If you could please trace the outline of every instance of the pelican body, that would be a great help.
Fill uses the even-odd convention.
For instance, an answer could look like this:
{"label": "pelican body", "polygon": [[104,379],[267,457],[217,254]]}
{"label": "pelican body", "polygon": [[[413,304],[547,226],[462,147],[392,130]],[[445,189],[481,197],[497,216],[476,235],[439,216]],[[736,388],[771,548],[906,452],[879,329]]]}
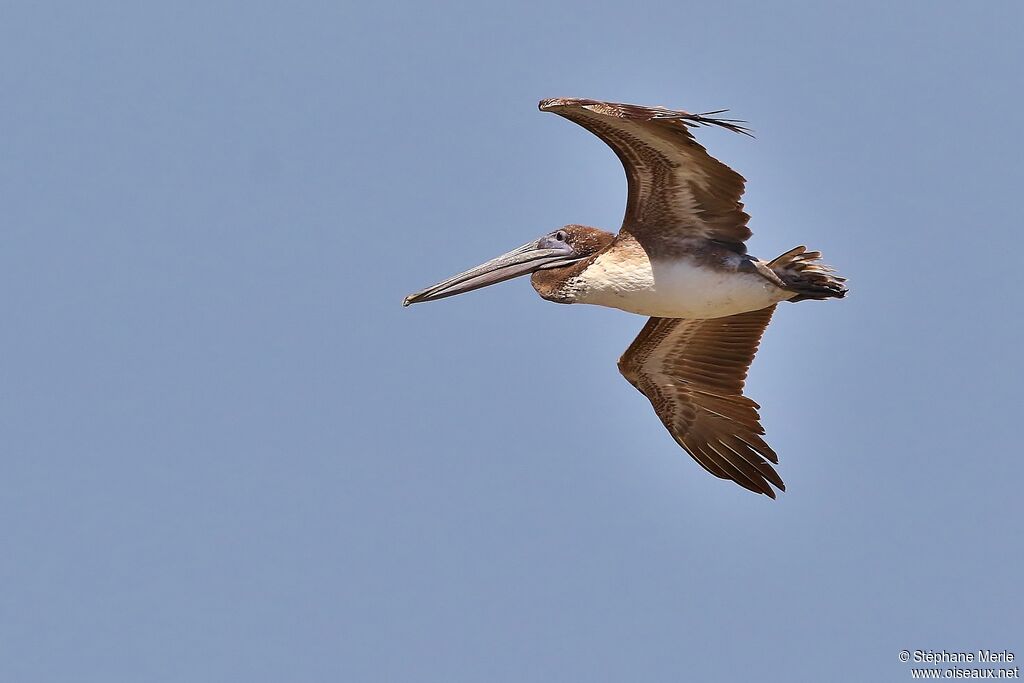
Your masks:
{"label": "pelican body", "polygon": [[[718,245],[695,240],[688,244],[682,241],[676,254],[648,254],[637,240],[627,234],[618,240],[606,232],[613,244],[587,261],[578,274],[567,276],[559,270],[553,272],[537,271],[532,278],[542,297],[560,302],[596,304],[646,316],[674,318],[714,318],[761,309],[794,296],[775,280],[767,278],[757,270],[755,260]],[[547,292],[538,286],[551,281],[543,275],[559,276]],[[597,230],[580,226],[569,226],[573,230]]]}
{"label": "pelican body", "polygon": [[405,298],[404,305],[446,298],[526,274],[541,298],[558,303],[583,303],[615,308],[651,318],[618,362],[619,370],[649,401],[675,441],[710,473],[772,498],[786,486],[772,465],[779,457],[764,440],[756,403],[743,395],[744,381],[762,335],[778,302],[844,297],[845,281],[820,262],[821,253],[797,247],[768,262],[749,255],[744,243],[751,235],[741,200],[745,180],[711,155],[692,136],[691,128],[713,125],[750,135],[739,122],[704,114],[584,99],[563,98],[540,101],[540,110],[557,113],[591,131],[612,148],[625,168],[628,185],[627,209],[619,234],[581,225],[567,225],[496,258]]}

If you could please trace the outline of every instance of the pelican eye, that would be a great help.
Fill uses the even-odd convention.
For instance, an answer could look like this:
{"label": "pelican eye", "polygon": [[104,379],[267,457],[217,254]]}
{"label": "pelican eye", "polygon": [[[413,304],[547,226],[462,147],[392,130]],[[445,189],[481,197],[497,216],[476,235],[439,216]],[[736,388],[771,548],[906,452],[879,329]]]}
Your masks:
{"label": "pelican eye", "polygon": [[566,234],[562,231],[558,231],[555,235],[555,239],[558,241],[563,242],[566,240]]}

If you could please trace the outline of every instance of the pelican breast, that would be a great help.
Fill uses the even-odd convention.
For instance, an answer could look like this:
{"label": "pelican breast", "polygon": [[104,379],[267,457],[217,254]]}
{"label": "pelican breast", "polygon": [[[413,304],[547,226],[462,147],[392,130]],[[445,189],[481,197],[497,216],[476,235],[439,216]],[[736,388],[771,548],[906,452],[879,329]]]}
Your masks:
{"label": "pelican breast", "polygon": [[641,248],[613,249],[601,254],[584,270],[565,284],[572,302],[600,305],[652,317],[702,319],[723,317],[765,308],[791,297],[792,293],[780,288],[752,269],[742,269],[742,262],[746,257],[736,254],[714,259],[684,253],[651,257]]}

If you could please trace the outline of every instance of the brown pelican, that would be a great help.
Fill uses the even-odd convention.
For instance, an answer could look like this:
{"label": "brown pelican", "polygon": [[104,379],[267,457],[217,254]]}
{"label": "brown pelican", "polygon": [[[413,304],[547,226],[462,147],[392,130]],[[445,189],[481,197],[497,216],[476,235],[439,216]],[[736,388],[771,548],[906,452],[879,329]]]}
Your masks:
{"label": "brown pelican", "polygon": [[797,247],[768,262],[749,255],[744,243],[751,235],[741,200],[745,179],[712,156],[694,138],[690,129],[711,124],[749,135],[740,122],[716,117],[721,111],[704,114],[584,99],[561,98],[541,100],[539,110],[554,112],[586,128],[610,146],[625,167],[629,194],[622,227],[617,235],[583,225],[567,225],[510,252],[405,298],[404,305],[449,297],[529,273],[533,287],[545,299],[559,303],[590,303],[651,317],[617,364],[622,375],[651,401],[654,410],[678,444],[711,474],[773,498],[785,485],[771,464],[779,457],[763,439],[757,404],[742,394],[744,382],[763,333],[778,302],[843,297],[847,291],[842,279],[820,262],[821,253]]}

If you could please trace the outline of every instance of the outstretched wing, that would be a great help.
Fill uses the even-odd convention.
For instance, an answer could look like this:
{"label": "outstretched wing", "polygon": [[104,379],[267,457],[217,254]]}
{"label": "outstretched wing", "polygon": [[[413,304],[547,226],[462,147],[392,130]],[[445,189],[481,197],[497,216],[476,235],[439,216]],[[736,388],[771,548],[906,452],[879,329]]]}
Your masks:
{"label": "outstretched wing", "polygon": [[741,394],[748,370],[775,306],[759,310],[715,319],[685,319],[651,318],[618,362],[620,372],[651,401],[655,411],[675,440],[703,467],[716,476],[734,481],[749,490],[776,498],[771,485],[785,491],[784,483],[770,463],[778,463],[778,457],[760,436],[765,433],[759,421],[758,404]]}
{"label": "outstretched wing", "polygon": [[584,127],[599,137],[613,149],[623,164],[628,179],[628,200],[622,228],[642,242],[698,237],[728,243],[743,252],[742,244],[751,234],[740,198],[744,189],[744,178],[710,155],[693,137],[689,128],[704,125],[715,125],[738,132],[750,133],[735,121],[662,108],[571,98],[542,99],[539,110],[554,112]]}

